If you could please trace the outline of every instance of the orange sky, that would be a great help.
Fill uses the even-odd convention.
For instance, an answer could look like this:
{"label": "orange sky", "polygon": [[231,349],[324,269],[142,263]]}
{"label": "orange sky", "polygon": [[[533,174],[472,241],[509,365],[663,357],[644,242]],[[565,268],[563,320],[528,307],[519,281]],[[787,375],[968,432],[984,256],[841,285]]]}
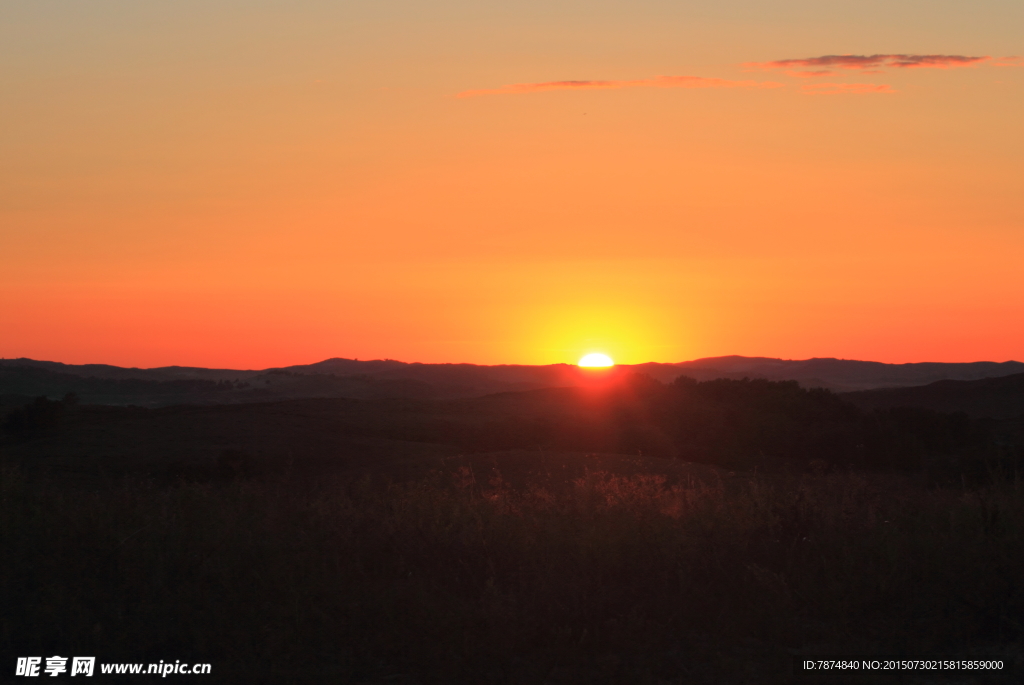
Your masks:
{"label": "orange sky", "polygon": [[664,3],[659,1],[566,3],[265,2],[65,3],[43,0],[0,9],[0,356],[147,366],[171,364],[252,368],[307,363],[334,356],[430,362],[539,363],[574,361],[586,351],[605,351],[621,362],[674,361],[729,354],[798,358],[829,356],[896,362],[1024,359],[1024,60],[1014,58],[1024,14],[1021,3],[987,0],[969,6],[941,1],[923,17],[916,4],[782,2]]}

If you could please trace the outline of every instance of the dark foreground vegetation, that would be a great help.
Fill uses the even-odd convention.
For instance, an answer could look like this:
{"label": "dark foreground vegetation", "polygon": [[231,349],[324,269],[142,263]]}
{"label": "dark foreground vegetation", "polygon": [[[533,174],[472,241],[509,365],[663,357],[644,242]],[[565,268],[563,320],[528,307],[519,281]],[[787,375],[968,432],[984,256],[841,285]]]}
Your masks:
{"label": "dark foreground vegetation", "polygon": [[103,662],[211,662],[209,682],[326,683],[681,683],[898,682],[899,678],[862,674],[813,678],[792,672],[793,657],[834,654],[999,657],[1008,668],[1000,675],[907,676],[902,682],[1019,682],[1024,667],[1024,471],[1006,425],[920,410],[863,411],[823,392],[763,381],[660,384],[638,379],[617,388],[544,391],[446,403],[324,400],[235,407],[116,409],[45,400],[8,412],[0,469],[0,640],[7,670],[18,655],[95,655]]}
{"label": "dark foreground vegetation", "polygon": [[[208,661],[223,682],[590,683],[790,683],[792,654],[991,655],[1020,668],[1024,633],[1024,482],[1012,476],[971,488],[932,489],[905,477],[850,474],[783,476],[732,475],[649,459],[513,452],[443,460],[426,476],[392,478],[338,474],[323,479],[219,480],[159,485],[136,477],[77,487],[6,468],[2,475],[2,641],[5,654],[94,654],[106,661]],[[958,680],[906,682],[1020,682],[962,676]],[[894,682],[893,678],[836,679],[822,682]]]}

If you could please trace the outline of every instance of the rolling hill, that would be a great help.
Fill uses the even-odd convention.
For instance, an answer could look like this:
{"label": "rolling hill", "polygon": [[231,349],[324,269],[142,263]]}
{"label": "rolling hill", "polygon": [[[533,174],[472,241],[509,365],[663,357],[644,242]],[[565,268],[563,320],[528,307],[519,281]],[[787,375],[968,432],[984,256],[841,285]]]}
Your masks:
{"label": "rolling hill", "polygon": [[1024,362],[1000,362],[887,364],[876,362],[823,358],[796,360],[727,356],[676,363],[651,363],[618,366],[606,371],[588,371],[566,364],[536,366],[408,363],[392,360],[359,360],[335,358],[311,364],[261,370],[212,369],[174,366],[149,369],[127,368],[99,364],[75,365],[27,359],[0,360],[0,396],[6,404],[24,403],[25,399],[44,395],[55,400],[72,391],[85,403],[98,404],[156,406],[258,402],[320,397],[446,399],[478,397],[494,393],[587,385],[596,378],[639,373],[667,383],[684,374],[697,380],[757,378],[769,380],[796,380],[803,387],[818,387],[844,392],[926,385],[938,381],[970,381],[1024,373]]}

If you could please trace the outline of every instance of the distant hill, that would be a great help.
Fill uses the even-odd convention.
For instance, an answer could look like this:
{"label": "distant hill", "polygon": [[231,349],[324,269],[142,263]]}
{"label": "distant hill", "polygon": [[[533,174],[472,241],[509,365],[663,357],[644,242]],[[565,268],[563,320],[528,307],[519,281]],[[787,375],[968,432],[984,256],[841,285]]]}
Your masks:
{"label": "distant hill", "polygon": [[[804,387],[821,387],[841,392],[887,387],[902,387],[928,384],[940,380],[975,380],[1024,372],[1024,363],[1013,361],[1001,362],[887,364],[878,362],[824,358],[797,360],[734,356],[724,356],[677,363],[650,363],[617,366],[619,370],[646,374],[662,382],[669,382],[683,374],[699,380],[755,378],[774,380],[796,380]],[[578,367],[564,364],[541,366],[510,365],[482,366],[467,364],[411,364],[391,360],[369,361],[332,359],[310,365],[286,367],[286,371],[300,373],[366,374],[378,378],[414,378],[437,386],[492,387],[502,386],[501,390],[531,389],[556,385],[573,385],[582,382]]]}
{"label": "distant hill", "polygon": [[[975,380],[1024,373],[1024,363],[1013,361],[1002,362],[940,363],[933,362],[898,364],[828,358],[814,358],[806,360],[789,360],[728,356],[702,359],[669,365],[675,374],[680,372],[700,380],[709,380],[720,377],[731,378],[751,377],[772,380],[796,380],[804,387],[823,387],[838,392],[846,392],[886,387],[902,387],[922,385],[942,380]],[[661,370],[654,370],[649,374],[660,379]],[[641,368],[651,365],[637,365]]]}
{"label": "distant hill", "polygon": [[84,403],[153,406],[236,403],[321,397],[440,399],[476,397],[494,393],[586,385],[597,375],[645,374],[665,383],[685,374],[698,380],[757,378],[772,380],[796,380],[802,387],[820,387],[839,392],[918,386],[942,380],[969,381],[1024,373],[1024,362],[1002,362],[889,364],[828,358],[797,360],[727,356],[676,363],[651,363],[618,366],[608,371],[587,371],[568,364],[535,366],[519,365],[428,364],[383,360],[330,359],[312,364],[261,370],[212,369],[174,366],[149,369],[127,368],[99,364],[75,365],[27,359],[0,360],[0,398],[8,405],[41,395],[56,399],[74,391]]}
{"label": "distant hill", "polygon": [[1000,419],[1024,418],[1024,372],[1007,376],[968,381],[954,380],[944,380],[917,387],[877,389],[842,394],[843,398],[864,409],[885,409],[895,407],[914,407],[943,412],[964,412],[976,418],[985,417]]}

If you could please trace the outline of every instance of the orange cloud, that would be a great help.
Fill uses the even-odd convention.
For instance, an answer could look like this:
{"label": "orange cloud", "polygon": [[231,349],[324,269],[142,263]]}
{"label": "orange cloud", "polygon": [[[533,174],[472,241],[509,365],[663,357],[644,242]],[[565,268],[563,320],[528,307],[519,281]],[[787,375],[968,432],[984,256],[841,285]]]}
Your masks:
{"label": "orange cloud", "polygon": [[929,68],[946,69],[973,66],[992,59],[988,56],[888,54],[876,54],[874,55],[831,55],[809,58],[780,60],[760,63],[754,62],[742,64],[745,68],[766,70],[781,69],[794,76],[821,76],[834,74],[836,69],[851,70],[873,73],[889,68]]}
{"label": "orange cloud", "polygon": [[825,95],[836,94],[862,94],[885,93],[892,93],[896,92],[892,87],[887,84],[853,83],[822,83],[820,84],[806,85],[802,87],[802,91],[807,94],[821,94]]}
{"label": "orange cloud", "polygon": [[576,80],[512,84],[493,89],[469,90],[458,93],[456,97],[464,98],[488,95],[515,94],[542,92],[557,90],[603,90],[644,87],[659,88],[777,88],[783,85],[774,82],[740,81],[692,76],[658,76],[649,79],[631,80]]}
{"label": "orange cloud", "polygon": [[804,77],[812,77],[830,75],[834,72],[827,70],[810,70],[808,71],[787,71],[787,74],[791,76]]}

